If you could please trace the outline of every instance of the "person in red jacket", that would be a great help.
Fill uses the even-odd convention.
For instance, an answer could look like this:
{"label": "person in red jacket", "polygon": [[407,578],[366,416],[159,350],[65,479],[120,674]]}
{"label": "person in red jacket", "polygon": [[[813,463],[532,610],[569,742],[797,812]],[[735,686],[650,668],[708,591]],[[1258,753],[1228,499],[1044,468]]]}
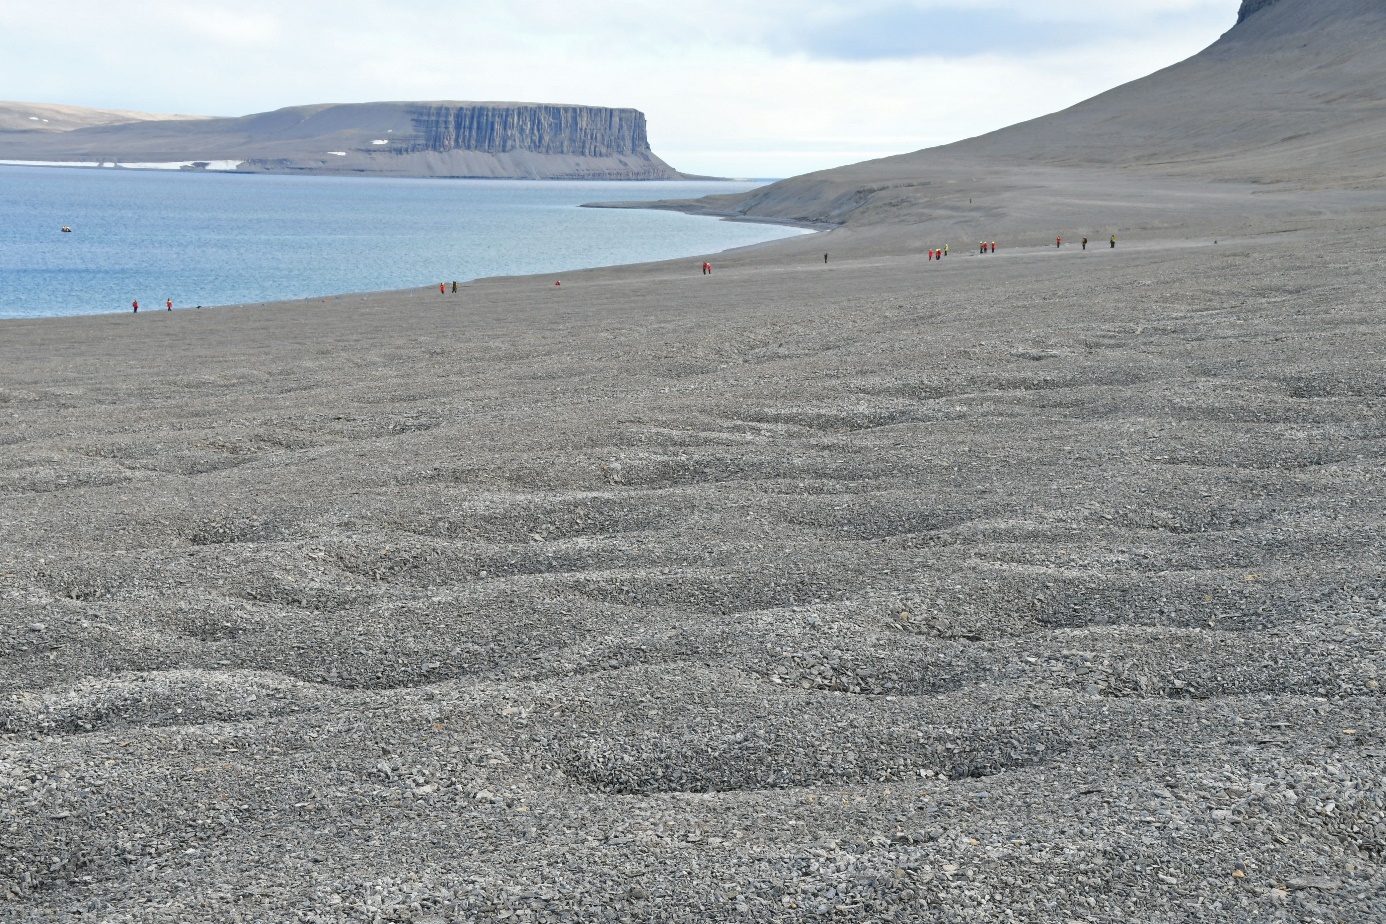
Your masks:
{"label": "person in red jacket", "polygon": [[1059,237],[1057,238],[1056,239],[1056,248],[1060,248],[1061,247],[1062,239],[1063,238]]}
{"label": "person in red jacket", "polygon": [[173,311],[172,304],[173,304],[171,299],[166,299],[166,310],[169,312]]}
{"label": "person in red jacket", "polygon": [[132,304],[132,309],[133,309],[132,313],[137,313],[139,308],[138,301],[133,299]]}

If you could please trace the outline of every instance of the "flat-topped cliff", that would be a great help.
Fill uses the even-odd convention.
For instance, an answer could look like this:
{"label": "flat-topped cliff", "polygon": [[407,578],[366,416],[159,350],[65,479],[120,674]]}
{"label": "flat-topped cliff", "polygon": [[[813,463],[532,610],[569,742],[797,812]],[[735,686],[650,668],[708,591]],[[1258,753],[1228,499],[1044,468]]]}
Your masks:
{"label": "flat-topped cliff", "polygon": [[648,154],[650,150],[644,114],[637,110],[565,105],[426,104],[413,108],[412,115],[416,137],[415,150],[434,152],[462,150],[496,153],[524,150],[539,153],[597,157]]}
{"label": "flat-topped cliff", "polygon": [[197,119],[152,119],[86,126],[66,131],[0,130],[0,160],[100,164],[214,164],[244,172],[359,174],[500,178],[637,180],[676,179],[684,176],[652,153],[644,114],[635,109],[553,104],[435,101],[299,106],[235,118]]}

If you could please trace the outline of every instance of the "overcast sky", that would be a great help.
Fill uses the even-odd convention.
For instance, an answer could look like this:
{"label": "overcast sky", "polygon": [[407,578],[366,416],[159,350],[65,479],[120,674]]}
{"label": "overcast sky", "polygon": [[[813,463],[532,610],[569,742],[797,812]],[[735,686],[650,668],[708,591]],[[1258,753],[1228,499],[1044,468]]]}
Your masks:
{"label": "overcast sky", "polygon": [[654,150],[680,170],[718,175],[779,177],[956,140],[1053,111],[1182,59],[1209,45],[1235,21],[1239,0],[702,0],[684,3],[613,0],[196,0],[0,0],[0,98],[152,111],[237,115],[297,104],[397,99],[518,100],[636,107],[647,113]]}

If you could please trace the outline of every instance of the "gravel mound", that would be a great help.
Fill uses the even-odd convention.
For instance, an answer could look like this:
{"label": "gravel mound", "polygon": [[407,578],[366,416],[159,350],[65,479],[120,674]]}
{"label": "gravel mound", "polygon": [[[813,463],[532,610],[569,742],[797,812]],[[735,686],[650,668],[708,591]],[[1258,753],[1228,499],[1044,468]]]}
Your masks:
{"label": "gravel mound", "polygon": [[670,266],[593,272],[551,281],[477,282],[451,301],[386,294],[332,304],[5,323],[0,364],[0,919],[122,922],[787,921],[1375,922],[1386,918],[1386,598],[1383,594],[1383,235],[1380,224],[1203,246],[1157,239],[1088,254],[1034,250],[930,264],[845,243],[828,268],[784,247],[721,258],[714,278]]}

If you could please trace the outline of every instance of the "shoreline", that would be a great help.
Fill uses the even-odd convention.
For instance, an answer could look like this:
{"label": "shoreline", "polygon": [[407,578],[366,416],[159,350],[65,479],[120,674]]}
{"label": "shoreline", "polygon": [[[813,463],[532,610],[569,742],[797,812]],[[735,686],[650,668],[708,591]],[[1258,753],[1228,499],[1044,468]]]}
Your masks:
{"label": "shoreline", "polygon": [[[781,222],[745,222],[782,227],[785,231],[717,231],[716,226],[688,224],[668,218],[601,220],[591,213],[586,221],[578,210],[587,204],[582,200],[595,194],[595,184],[584,181],[502,180],[471,186],[473,193],[460,188],[443,200],[433,200],[432,194],[400,192],[407,202],[446,202],[456,200],[464,211],[475,205],[475,219],[464,218],[467,229],[485,219],[495,207],[504,210],[494,233],[480,227],[476,240],[483,244],[494,241],[493,253],[461,251],[470,273],[437,277],[467,285],[477,280],[518,275],[553,276],[581,273],[616,266],[632,266],[653,262],[690,260],[792,238],[812,229]],[[179,277],[164,285],[138,287],[130,291],[156,294],[139,296],[143,307],[151,307],[156,300],[162,311],[163,292],[172,293],[178,311],[200,304],[206,309],[272,302],[299,303],[310,300],[355,297],[367,294],[431,288],[436,274],[429,269],[436,255],[451,263],[443,242],[457,238],[465,248],[473,231],[459,232],[453,228],[436,235],[426,229],[416,235],[423,238],[430,259],[405,259],[399,263],[372,262],[370,272],[306,272],[298,276],[280,273],[253,279],[244,271],[220,278],[222,293],[203,291],[199,284],[182,285]],[[96,308],[88,308],[79,315],[127,313],[128,296],[120,298],[121,293],[106,291],[110,286],[95,288],[101,298],[67,300],[51,297],[51,290],[41,290],[17,286],[12,294],[27,296],[14,302],[13,316],[0,318],[7,321],[52,317],[80,316],[65,309],[96,301]],[[83,247],[83,227],[77,227],[77,236],[61,235],[63,245],[54,252],[70,262],[103,247],[102,234],[87,239]],[[703,193],[720,185],[690,180],[659,181],[659,190],[641,187],[640,191],[673,196]],[[65,190],[85,183],[32,181],[33,196],[50,189]],[[311,229],[304,232],[312,238],[293,245],[305,254],[320,252],[319,232]],[[254,203],[274,194],[272,187],[251,190],[235,199]],[[362,201],[391,199],[393,186],[376,186]],[[232,238],[237,247],[246,247],[252,256],[264,248],[242,236]],[[535,204],[558,208],[551,216],[543,212],[526,219],[526,207]],[[527,236],[506,246],[501,235],[508,229]],[[180,181],[172,180],[157,183],[159,190],[187,189]],[[102,232],[94,216],[81,216],[92,233]],[[34,247],[53,247],[42,234],[32,235]],[[351,286],[352,277],[386,276],[382,279],[360,279],[368,284]],[[573,246],[568,234],[573,231],[583,235],[579,246]],[[273,286],[286,294],[258,294]],[[206,194],[194,191],[179,196],[195,199]],[[640,194],[627,184],[621,190],[626,195]],[[574,261],[566,265],[544,266],[548,261]],[[526,240],[539,240],[541,247],[527,248]],[[737,188],[755,189],[756,185],[746,182]],[[81,249],[74,252],[65,249],[75,244]],[[660,210],[642,210],[650,217]],[[368,233],[385,233],[373,226]],[[190,291],[194,294],[180,298],[179,293]],[[387,270],[413,270],[396,274]],[[640,237],[648,231],[648,242]],[[314,193],[312,202],[322,197]],[[329,221],[327,234],[334,225]]]}
{"label": "shoreline", "polygon": [[[9,159],[0,161],[0,167],[182,173],[218,174],[250,176],[352,177],[409,180],[418,180],[522,182],[657,183],[703,182],[710,183],[773,183],[776,179],[720,177],[684,174],[674,177],[655,177],[507,176],[420,174],[416,175],[358,170],[342,170],[338,171],[303,169],[287,170],[259,169],[243,170],[238,168],[251,161],[225,159],[124,163],[104,161],[23,161]],[[236,167],[212,166],[235,163]]]}
{"label": "shoreline", "polygon": [[830,231],[842,227],[842,223],[771,217],[764,217],[714,209],[699,205],[696,200],[656,200],[645,202],[595,202],[582,204],[580,208],[666,211],[695,216],[715,218],[724,221],[797,227],[817,232]]}

